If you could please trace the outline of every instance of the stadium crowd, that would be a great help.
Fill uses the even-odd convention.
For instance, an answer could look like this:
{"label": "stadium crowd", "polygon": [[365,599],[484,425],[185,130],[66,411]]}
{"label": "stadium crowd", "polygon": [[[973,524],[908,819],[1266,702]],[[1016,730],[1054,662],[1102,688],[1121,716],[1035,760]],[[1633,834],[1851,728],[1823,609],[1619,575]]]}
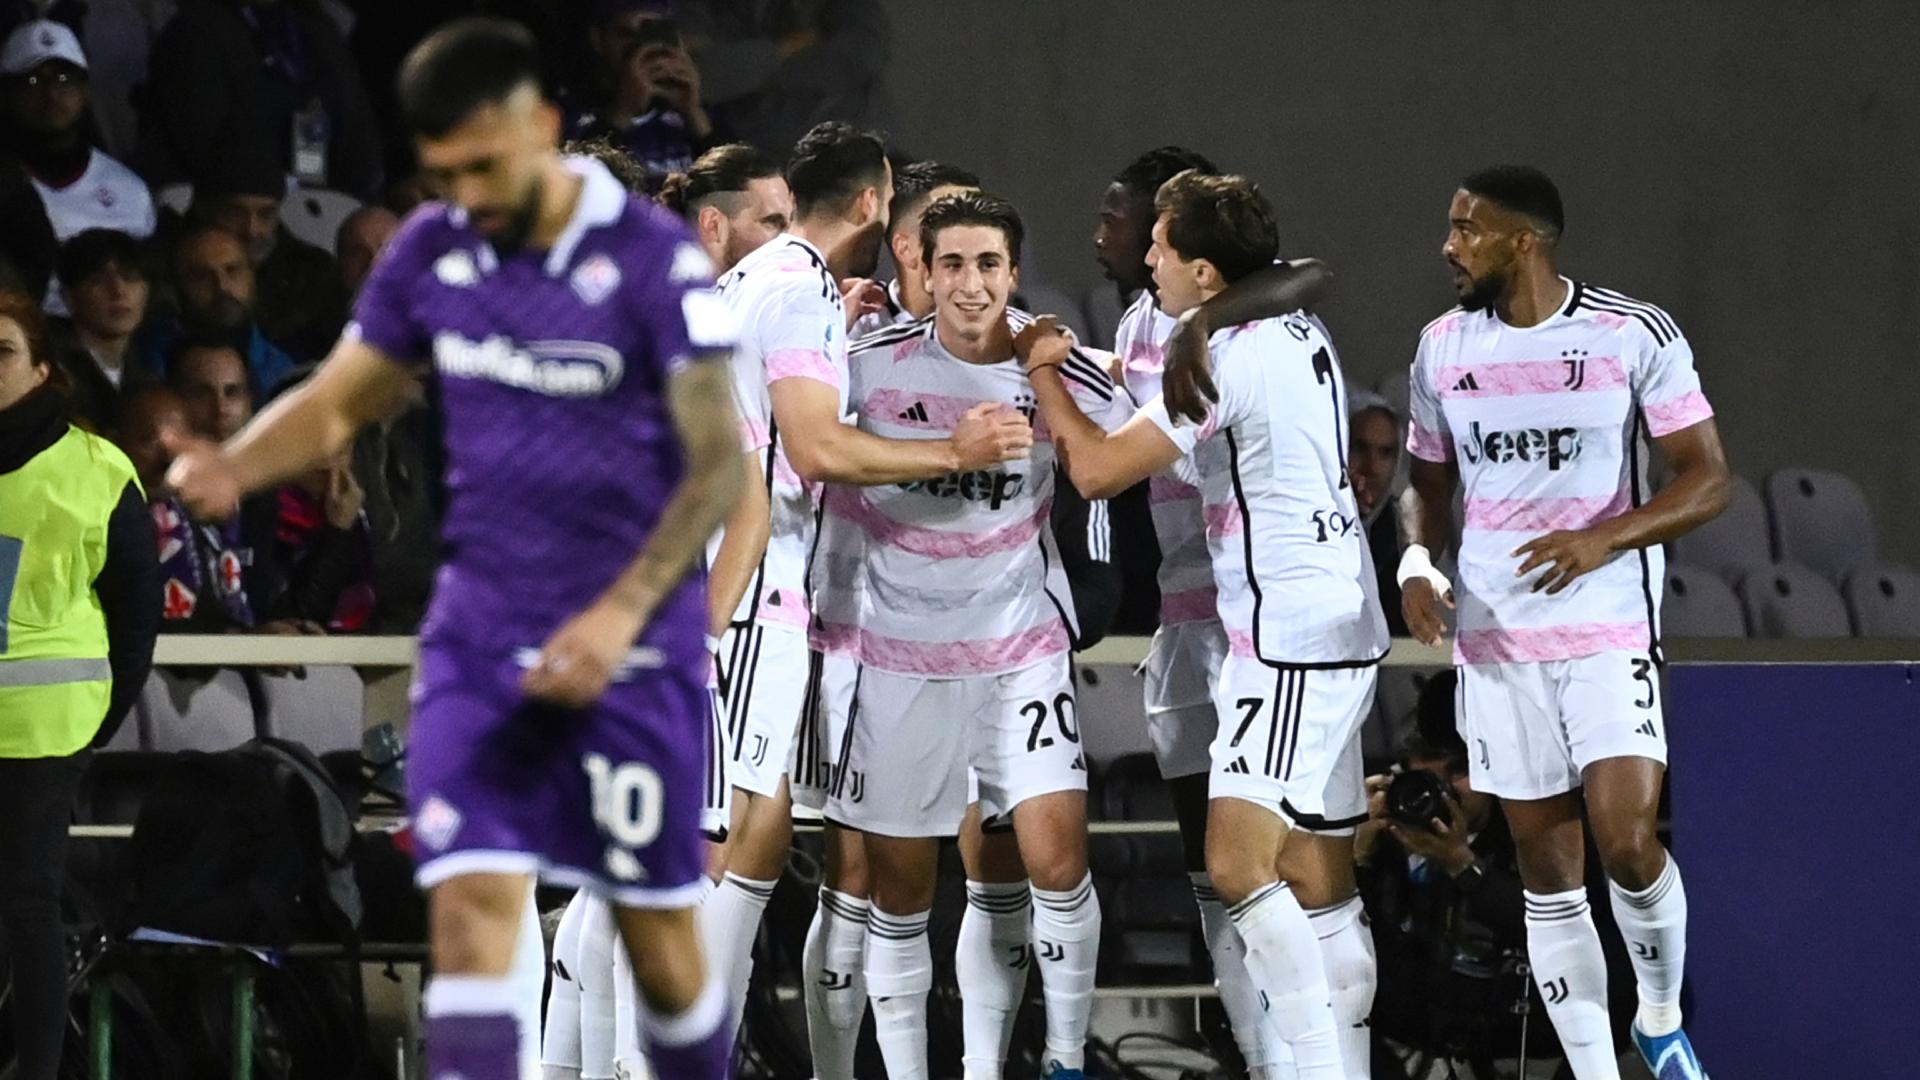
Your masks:
{"label": "stadium crowd", "polygon": [[[1173,375],[1153,428],[1129,420],[1159,389],[1163,356],[1242,323],[1309,343],[1303,386],[1261,388],[1271,402],[1333,404],[1331,479],[1343,501],[1318,529],[1362,544],[1371,566],[1346,620],[1297,631],[1252,607],[1250,647],[1303,655],[1314,678],[1247,690],[1256,712],[1271,703],[1274,777],[1301,709],[1371,715],[1374,668],[1387,641],[1438,617],[1440,570],[1403,562],[1422,504],[1403,502],[1410,404],[1347,389],[1311,302],[1325,276],[1312,262],[1279,262],[1257,190],[1188,150],[1123,148],[1094,239],[1126,315],[1112,340],[1070,311],[1050,319],[1018,285],[1020,217],[963,167],[913,160],[885,143],[887,20],[879,0],[744,4],[709,0],[185,0],[149,3],[16,3],[0,19],[0,288],[32,301],[35,350],[56,367],[74,424],[124,450],[149,504],[161,632],[319,635],[416,632],[436,575],[443,418],[432,379],[409,379],[396,406],[325,460],[215,519],[169,481],[175,457],[197,441],[228,443],[273,401],[303,388],[341,339],[402,333],[370,322],[356,299],[397,272],[381,261],[407,216],[448,182],[417,160],[396,78],[413,47],[453,16],[486,9],[532,27],[570,149],[681,216],[699,238],[767,365],[761,428],[746,403],[749,450],[773,446],[765,415],[800,416],[753,480],[769,563],[803,517],[884,536],[969,583],[1036,580],[1027,610],[991,610],[993,641],[1035,645],[1069,629],[1076,646],[1114,626],[1175,637],[1214,617],[1206,542],[1245,526],[1246,495],[1236,511],[1133,450],[1148,434],[1204,463],[1212,428],[1182,424]],[[816,1076],[849,1076],[867,1004],[892,1076],[927,1076],[928,920],[939,837],[961,834],[969,906],[959,946],[968,1076],[999,1077],[1031,966],[1043,981],[1045,1077],[1083,1077],[1101,928],[1088,851],[1083,761],[1065,648],[1043,672],[1001,656],[929,661],[911,645],[987,635],[916,612],[857,618],[816,606],[813,623],[892,660],[843,670],[777,613],[789,579],[728,563],[752,517],[729,517],[713,578],[754,582],[716,611],[718,696],[734,759],[710,790],[711,862],[702,936],[733,1017],[748,989],[756,931],[788,855],[793,804],[811,802],[858,842],[836,835],[803,963]],[[1181,822],[1184,863],[1238,1054],[1255,1077],[1384,1076],[1406,1047],[1433,1047],[1482,1071],[1527,1039],[1512,1018],[1578,1000],[1532,1031],[1533,1052],[1580,1056],[1580,1079],[1606,1076],[1637,1002],[1606,1004],[1605,989],[1643,980],[1639,1017],[1679,1042],[1678,957],[1685,896],[1640,804],[1601,819],[1584,886],[1577,817],[1571,870],[1528,860],[1494,798],[1472,790],[1449,683],[1422,699],[1419,731],[1375,757],[1394,768],[1304,811],[1208,757],[1209,739],[1157,746]],[[929,776],[895,768],[873,735],[921,710],[977,708],[931,682],[1027,679],[1004,692],[1041,708],[995,736],[1059,760],[1010,766],[975,748],[946,747],[972,764],[916,811],[889,818]],[[638,1025],[559,965],[546,1021],[548,1075],[596,1080],[638,1060]],[[814,503],[820,484],[1022,505],[1046,540],[1018,551],[932,540],[881,494]],[[970,383],[936,395],[947,345],[926,320],[968,274],[990,283],[976,365],[1013,363],[1007,410],[955,411],[989,393]],[[795,277],[817,292],[827,342],[851,340],[856,400],[900,406],[843,426],[846,398],[801,399],[808,360],[780,342]],[[836,760],[809,761],[791,716],[758,714],[841,679],[870,727],[847,726]],[[557,957],[595,956],[611,988],[635,992],[610,919],[582,894],[561,924]],[[1531,175],[1481,175],[1487,198],[1557,239],[1559,208]],[[1589,892],[1654,952],[1590,951]],[[1664,437],[1709,417],[1689,366],[1676,375]],[[1205,686],[1160,674],[1156,717],[1213,709]],[[1388,806],[1394,776],[1431,775],[1439,795],[1424,818]],[[1438,403],[1414,396],[1414,472],[1437,461]],[[934,595],[902,556],[861,570],[889,591]],[[1029,449],[1041,464],[1025,490],[969,486]],[[1586,296],[1608,326],[1664,320],[1634,301]],[[1546,1001],[1526,988],[1529,938],[1556,951]],[[912,461],[895,445],[938,427],[954,457]],[[1188,281],[1156,276],[1168,250],[1211,252]],[[1486,453],[1547,453],[1557,435],[1521,431]],[[743,765],[738,745],[784,723],[770,758]],[[1358,765],[1310,739],[1302,755],[1330,775]],[[1155,561],[1178,540],[1199,554],[1153,578]],[[1163,288],[1192,288],[1177,330]],[[1210,662],[1239,678],[1223,636]],[[1039,605],[1058,576],[1072,603]],[[1283,842],[1310,854],[1275,869]],[[936,233],[975,245],[935,250]],[[1176,237],[1162,218],[1200,222]]]}

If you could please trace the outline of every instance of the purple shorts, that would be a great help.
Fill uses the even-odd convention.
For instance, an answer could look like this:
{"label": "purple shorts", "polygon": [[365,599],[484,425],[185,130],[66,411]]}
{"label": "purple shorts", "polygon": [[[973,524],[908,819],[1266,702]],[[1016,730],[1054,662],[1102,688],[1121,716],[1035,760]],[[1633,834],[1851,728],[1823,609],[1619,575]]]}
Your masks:
{"label": "purple shorts", "polygon": [[536,873],[548,881],[593,889],[621,907],[673,908],[691,906],[700,894],[705,854],[699,826],[706,766],[707,693],[702,683],[669,669],[641,670],[610,686],[596,706],[574,711],[529,700],[518,688],[523,669],[513,656],[444,644],[422,644],[408,753],[409,797],[421,888],[464,873]]}

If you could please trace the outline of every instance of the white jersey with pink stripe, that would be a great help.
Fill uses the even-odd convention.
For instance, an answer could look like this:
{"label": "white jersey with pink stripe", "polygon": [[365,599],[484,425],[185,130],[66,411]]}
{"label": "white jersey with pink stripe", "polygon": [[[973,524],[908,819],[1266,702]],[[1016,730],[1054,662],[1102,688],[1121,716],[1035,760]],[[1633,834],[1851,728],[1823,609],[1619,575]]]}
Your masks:
{"label": "white jersey with pink stripe", "polygon": [[[1199,489],[1171,469],[1149,480],[1150,508],[1161,557],[1158,573],[1162,625],[1217,618],[1217,600]],[[1176,320],[1161,311],[1152,292],[1143,290],[1124,314],[1116,334],[1115,352],[1119,356],[1126,387],[1136,401],[1147,402],[1159,397],[1167,347]]]}
{"label": "white jersey with pink stripe", "polygon": [[1659,547],[1620,553],[1555,596],[1530,591],[1536,576],[1517,577],[1516,547],[1551,531],[1583,529],[1639,504],[1647,497],[1645,436],[1662,437],[1712,417],[1686,340],[1666,312],[1623,294],[1564,279],[1567,299],[1555,313],[1536,326],[1516,329],[1491,311],[1451,311],[1425,328],[1412,369],[1408,450],[1423,460],[1458,462],[1466,503],[1456,593],[1458,608],[1457,659],[1463,663],[1528,662],[1574,659],[1614,649],[1649,650],[1656,644],[1663,557]]}
{"label": "white jersey with pink stripe", "polygon": [[[929,678],[959,678],[1012,672],[1067,651],[1075,624],[1073,601],[1049,523],[1055,484],[1055,453],[1018,360],[979,365],[961,360],[941,344],[935,319],[865,338],[850,356],[851,404],[861,429],[893,439],[944,439],[967,411],[984,402],[1006,403],[1036,418],[1035,443],[1028,460],[916,482],[861,488],[829,485],[814,578],[818,602],[813,643],[826,651],[849,652],[874,669]],[[1110,431],[1129,419],[1133,407],[1096,352],[1077,349],[1061,372],[1084,412]],[[1009,320],[1022,325],[1028,317],[1015,312]]]}
{"label": "white jersey with pink stripe", "polygon": [[1389,642],[1368,545],[1347,469],[1347,395],[1338,358],[1323,325],[1300,312],[1216,332],[1210,339],[1214,381],[1221,395],[1202,425],[1171,421],[1162,398],[1148,404],[1145,415],[1192,458],[1198,475],[1204,525],[1218,597],[1218,611],[1234,653],[1278,666],[1343,667],[1369,665],[1385,655]]}
{"label": "white jersey with pink stripe", "polygon": [[758,248],[719,279],[716,288],[740,321],[741,336],[733,358],[734,386],[745,428],[747,450],[758,452],[771,506],[770,533],[765,556],[733,619],[736,624],[758,621],[803,629],[807,626],[806,567],[816,541],[816,489],[802,481],[791,466],[772,409],[770,386],[783,379],[804,378],[824,383],[838,391],[838,416],[846,413],[848,335],[843,300],[823,255],[809,242],[788,233]]}

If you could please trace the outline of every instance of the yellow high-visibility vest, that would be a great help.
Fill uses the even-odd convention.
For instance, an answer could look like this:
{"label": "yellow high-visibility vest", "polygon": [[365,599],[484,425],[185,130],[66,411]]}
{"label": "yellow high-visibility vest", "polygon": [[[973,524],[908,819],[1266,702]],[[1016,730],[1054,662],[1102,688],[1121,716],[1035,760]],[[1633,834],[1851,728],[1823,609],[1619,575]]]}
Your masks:
{"label": "yellow high-visibility vest", "polygon": [[0,474],[0,618],[0,758],[34,758],[70,755],[86,747],[100,728],[110,696],[109,641],[105,618],[93,584],[106,563],[109,520],[136,471],[124,454],[104,439],[72,427],[62,438],[15,471]]}

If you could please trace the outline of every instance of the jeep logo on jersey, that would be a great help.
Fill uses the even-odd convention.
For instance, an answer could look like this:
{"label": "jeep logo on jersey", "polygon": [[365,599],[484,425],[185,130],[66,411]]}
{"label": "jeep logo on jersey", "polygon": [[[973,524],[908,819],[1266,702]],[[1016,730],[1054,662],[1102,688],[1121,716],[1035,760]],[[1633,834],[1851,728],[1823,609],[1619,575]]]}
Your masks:
{"label": "jeep logo on jersey", "polygon": [[1469,439],[1462,445],[1465,456],[1472,463],[1503,463],[1515,461],[1545,462],[1550,471],[1556,471],[1579,456],[1581,449],[1580,429],[1570,427],[1483,432],[1479,421],[1473,421],[1469,428]]}
{"label": "jeep logo on jersey", "polygon": [[539,341],[519,345],[498,334],[476,343],[455,332],[442,332],[434,338],[434,357],[438,370],[449,377],[481,379],[553,397],[581,398],[605,395],[620,383],[625,364],[618,351],[603,343],[579,341]]}
{"label": "jeep logo on jersey", "polygon": [[989,509],[998,510],[1007,501],[1017,497],[1024,492],[1026,475],[992,471],[979,471],[971,473],[952,473],[945,476],[900,485],[904,490],[917,492],[938,498],[959,498],[974,502],[989,503]]}

